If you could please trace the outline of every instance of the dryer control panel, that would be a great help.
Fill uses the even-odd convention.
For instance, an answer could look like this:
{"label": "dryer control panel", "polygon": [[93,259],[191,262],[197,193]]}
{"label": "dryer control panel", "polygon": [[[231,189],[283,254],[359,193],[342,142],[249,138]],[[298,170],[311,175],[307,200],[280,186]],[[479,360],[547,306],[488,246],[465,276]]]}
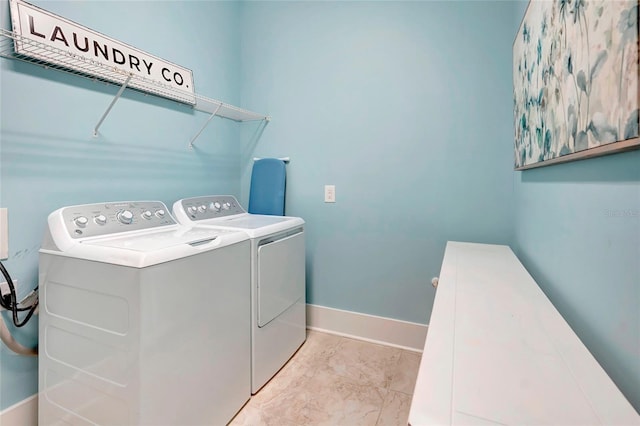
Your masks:
{"label": "dryer control panel", "polygon": [[100,236],[135,230],[139,230],[171,225],[175,226],[176,222],[170,214],[165,204],[159,201],[138,201],[132,202],[99,203],[66,207],[61,210],[62,218],[67,231],[72,238],[81,238],[95,236]]}
{"label": "dryer control panel", "polygon": [[180,207],[189,218],[193,221],[203,220],[217,218],[239,214],[246,213],[234,196],[227,195],[221,196],[206,196],[183,199]]}

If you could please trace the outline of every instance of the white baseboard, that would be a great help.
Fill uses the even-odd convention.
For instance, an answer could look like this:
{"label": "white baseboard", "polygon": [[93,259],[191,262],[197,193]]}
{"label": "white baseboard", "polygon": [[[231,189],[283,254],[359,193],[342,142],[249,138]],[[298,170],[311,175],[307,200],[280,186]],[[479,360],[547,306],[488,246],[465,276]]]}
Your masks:
{"label": "white baseboard", "polygon": [[27,398],[0,412],[0,425],[5,426],[38,426],[38,395],[36,394],[28,398]]}
{"label": "white baseboard", "polygon": [[307,328],[319,331],[400,348],[421,353],[424,347],[428,325],[342,310],[317,305],[307,304]]}

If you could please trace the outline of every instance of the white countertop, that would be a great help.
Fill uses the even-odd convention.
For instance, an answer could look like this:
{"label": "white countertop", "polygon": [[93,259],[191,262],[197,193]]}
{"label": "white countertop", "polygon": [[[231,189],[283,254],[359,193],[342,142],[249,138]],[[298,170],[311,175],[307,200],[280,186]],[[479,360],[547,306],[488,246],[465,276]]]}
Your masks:
{"label": "white countertop", "polygon": [[448,242],[446,250],[408,422],[413,426],[430,425],[489,425],[506,424],[531,425],[640,425],[640,417],[550,302],[508,246]]}

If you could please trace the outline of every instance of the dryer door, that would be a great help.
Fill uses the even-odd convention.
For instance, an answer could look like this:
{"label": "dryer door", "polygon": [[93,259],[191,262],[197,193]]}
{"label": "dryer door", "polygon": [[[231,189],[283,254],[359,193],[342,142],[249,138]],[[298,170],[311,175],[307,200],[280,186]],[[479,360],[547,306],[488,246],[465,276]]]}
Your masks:
{"label": "dryer door", "polygon": [[305,255],[304,232],[299,233],[258,246],[258,262],[257,269],[258,277],[257,284],[258,326],[263,327],[304,296],[305,292]]}

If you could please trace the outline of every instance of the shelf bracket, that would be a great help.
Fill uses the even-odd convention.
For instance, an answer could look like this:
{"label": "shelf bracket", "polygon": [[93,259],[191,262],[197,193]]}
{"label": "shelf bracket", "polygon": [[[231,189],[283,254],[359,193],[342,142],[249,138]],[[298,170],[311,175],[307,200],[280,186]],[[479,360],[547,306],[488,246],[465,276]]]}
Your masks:
{"label": "shelf bracket", "polygon": [[195,136],[191,138],[191,139],[188,145],[189,149],[193,149],[193,144],[194,142],[200,135],[204,130],[208,124],[218,112],[222,106],[222,103],[217,106],[215,110],[207,120]]}
{"label": "shelf bracket", "polygon": [[93,132],[93,136],[96,137],[98,136],[98,130],[101,125],[117,101],[121,96],[133,76],[131,73],[125,81],[117,93],[115,97],[105,111],[95,127]]}

